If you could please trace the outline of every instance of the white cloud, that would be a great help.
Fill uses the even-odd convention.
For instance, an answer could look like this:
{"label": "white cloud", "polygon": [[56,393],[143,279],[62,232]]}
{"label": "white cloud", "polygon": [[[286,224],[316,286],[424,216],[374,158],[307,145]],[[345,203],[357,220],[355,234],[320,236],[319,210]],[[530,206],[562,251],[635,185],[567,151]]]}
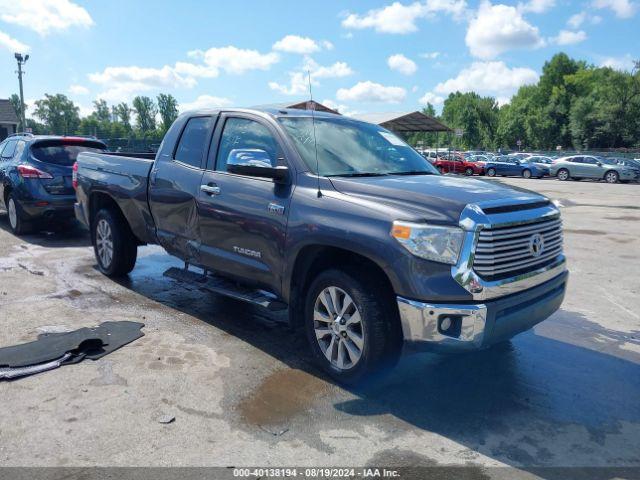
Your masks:
{"label": "white cloud", "polygon": [[371,81],[357,82],[357,84],[350,88],[341,88],[336,93],[336,98],[340,101],[371,102],[394,103],[398,103],[404,100],[406,96],[406,89],[394,86],[385,86]]}
{"label": "white cloud", "polygon": [[321,43],[322,47],[326,50],[333,50],[334,48],[334,47],[333,43],[327,40],[323,40]]}
{"label": "white cloud", "polygon": [[555,6],[555,0],[530,0],[525,3],[519,4],[519,9],[524,12],[543,13],[549,10]]}
{"label": "white cloud", "polygon": [[330,99],[326,99],[319,103],[321,103],[327,107],[337,111],[344,116],[351,116],[360,113],[358,110],[353,110],[348,106],[344,104],[340,104]]}
{"label": "white cloud", "polygon": [[0,31],[0,47],[4,48],[9,51],[13,53],[17,52],[24,53],[28,52],[31,48],[29,46],[12,37],[5,33]]}
{"label": "white cloud", "polygon": [[224,97],[218,97],[204,94],[206,95],[201,95],[191,102],[181,103],[179,105],[180,112],[192,110],[204,109],[209,108],[219,108],[231,106],[233,102],[229,99]]}
{"label": "white cloud", "polygon": [[557,37],[552,38],[551,41],[559,45],[570,45],[579,43],[585,41],[587,38],[587,34],[582,30],[579,31],[561,30]]}
{"label": "white cloud", "polygon": [[80,85],[74,84],[69,87],[69,93],[75,95],[86,95],[89,93],[89,89],[87,87]]}
{"label": "white cloud", "polygon": [[419,56],[422,58],[433,60],[437,59],[441,54],[441,52],[435,51],[433,52],[428,52],[420,54]]}
{"label": "white cloud", "polygon": [[212,68],[224,70],[226,73],[235,74],[241,74],[251,70],[268,70],[271,66],[279,61],[279,57],[277,53],[271,52],[263,54],[255,50],[245,49],[240,49],[234,46],[229,46],[218,48],[211,48],[201,53],[202,57],[206,65]]}
{"label": "white cloud", "polygon": [[589,15],[586,11],[582,11],[573,15],[569,18],[567,22],[567,26],[573,29],[577,29],[581,26],[588,21],[590,24],[595,25],[600,23],[602,19],[599,15]]}
{"label": "white cloud", "polygon": [[387,63],[390,69],[397,71],[405,75],[410,75],[414,74],[417,70],[417,66],[415,62],[402,54],[396,54],[388,57]]}
{"label": "white cloud", "polygon": [[319,86],[318,79],[329,78],[341,78],[353,74],[353,71],[346,62],[336,62],[332,65],[328,66],[322,66],[318,64],[311,58],[306,59],[301,71],[295,71],[289,72],[290,81],[289,85],[283,84],[273,81],[268,84],[271,89],[286,95],[300,95],[309,93],[309,83],[308,72],[310,72],[312,85]]}
{"label": "white cloud", "polygon": [[405,5],[397,1],[382,8],[370,10],[365,14],[348,14],[342,22],[342,27],[353,29],[361,29],[372,28],[379,33],[404,34],[417,31],[416,20],[423,18],[432,18],[439,13],[451,14],[456,19],[462,18],[466,10],[466,0],[427,0],[422,2],[418,1]]}
{"label": "white cloud", "polygon": [[54,31],[63,31],[73,26],[90,27],[95,23],[88,12],[82,7],[68,0],[0,0],[0,18],[5,22],[18,25],[35,31],[41,35],[46,35]]}
{"label": "white cloud", "polygon": [[537,48],[544,45],[544,41],[540,35],[539,29],[526,21],[519,10],[514,7],[500,4],[494,5],[485,0],[480,6],[476,14],[471,20],[466,35],[465,41],[473,56],[483,59],[492,59],[506,51],[521,48]]}
{"label": "white cloud", "polygon": [[509,68],[503,61],[493,61],[491,62],[474,62],[471,66],[460,71],[457,77],[438,84],[434,89],[435,93],[442,95],[447,95],[453,92],[476,92],[480,94],[496,96],[502,104],[518,90],[522,85],[537,83],[539,76],[534,70],[527,68]]}
{"label": "white cloud", "polygon": [[621,57],[607,57],[599,64],[603,67],[609,67],[616,70],[627,71],[631,71],[634,67],[634,59],[629,53]]}
{"label": "white cloud", "polygon": [[609,9],[613,11],[617,17],[622,18],[630,18],[634,16],[638,8],[638,4],[629,0],[595,0],[592,2],[592,6],[597,9]]}
{"label": "white cloud", "polygon": [[320,46],[311,38],[294,35],[287,35],[280,40],[276,42],[272,45],[273,50],[291,53],[304,54],[308,54],[316,52],[320,50]]}
{"label": "white cloud", "polygon": [[432,92],[427,92],[426,94],[419,99],[419,103],[423,105],[431,104],[434,105],[438,105],[443,104],[444,100],[445,100],[444,97],[437,95]]}

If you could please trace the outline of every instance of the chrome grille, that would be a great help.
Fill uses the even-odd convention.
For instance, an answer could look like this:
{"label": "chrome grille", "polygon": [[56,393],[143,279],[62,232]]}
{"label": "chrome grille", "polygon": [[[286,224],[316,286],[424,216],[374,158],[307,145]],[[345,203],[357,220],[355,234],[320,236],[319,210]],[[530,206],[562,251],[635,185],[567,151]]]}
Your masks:
{"label": "chrome grille", "polygon": [[[477,274],[484,278],[504,278],[528,272],[546,265],[554,261],[562,252],[562,225],[560,217],[513,226],[484,228],[480,231],[473,264],[473,268]],[[543,246],[541,253],[536,257],[532,250],[533,237],[537,234],[541,237]]]}

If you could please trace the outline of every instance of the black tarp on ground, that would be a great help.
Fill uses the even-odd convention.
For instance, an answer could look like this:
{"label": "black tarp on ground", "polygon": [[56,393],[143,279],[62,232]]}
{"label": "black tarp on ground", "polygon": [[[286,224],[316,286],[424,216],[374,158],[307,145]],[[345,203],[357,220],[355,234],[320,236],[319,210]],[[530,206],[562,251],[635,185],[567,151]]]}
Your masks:
{"label": "black tarp on ground", "polygon": [[[62,365],[76,363],[86,358],[96,360],[143,336],[141,329],[145,324],[129,321],[105,322],[96,327],[84,328],[69,332],[41,334],[36,341],[18,345],[0,348],[0,379],[3,378],[2,369],[8,372],[12,369],[28,367],[34,367],[32,372],[27,368],[21,376],[44,371],[37,365],[50,364],[46,370]],[[8,379],[17,376],[6,374]]]}

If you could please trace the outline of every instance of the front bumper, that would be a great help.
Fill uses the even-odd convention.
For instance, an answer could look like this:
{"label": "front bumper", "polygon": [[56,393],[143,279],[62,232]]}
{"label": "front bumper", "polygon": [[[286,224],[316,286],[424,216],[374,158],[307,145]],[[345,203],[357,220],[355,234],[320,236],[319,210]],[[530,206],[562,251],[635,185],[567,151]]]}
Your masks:
{"label": "front bumper", "polygon": [[[543,321],[559,308],[564,298],[569,273],[565,271],[554,278],[533,288],[501,298],[481,303],[469,304],[442,304],[428,303],[397,297],[404,339],[410,346],[425,350],[449,352],[476,350],[488,347],[498,342],[509,339]],[[443,329],[442,321],[448,318],[451,325],[447,330]]]}

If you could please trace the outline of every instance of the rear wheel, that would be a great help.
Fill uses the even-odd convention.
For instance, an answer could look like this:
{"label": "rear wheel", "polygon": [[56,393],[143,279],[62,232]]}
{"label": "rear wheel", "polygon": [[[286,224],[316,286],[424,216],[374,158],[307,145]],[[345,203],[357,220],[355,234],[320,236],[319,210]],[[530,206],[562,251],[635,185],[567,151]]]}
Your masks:
{"label": "rear wheel", "polygon": [[13,233],[17,235],[21,235],[29,233],[33,230],[33,226],[25,221],[22,207],[19,202],[15,197],[13,193],[9,193],[7,200],[7,208],[9,225]]}
{"label": "rear wheel", "polygon": [[135,266],[137,255],[137,242],[126,222],[119,213],[109,209],[102,209],[97,214],[93,223],[92,236],[95,255],[100,271],[106,275],[115,277],[128,274]]}
{"label": "rear wheel", "polygon": [[562,181],[566,181],[569,180],[570,176],[569,172],[568,170],[563,168],[564,169],[560,169],[557,173],[557,178]]}
{"label": "rear wheel", "polygon": [[527,169],[524,169],[522,173],[522,177],[527,179],[531,178],[532,174],[531,170]]}
{"label": "rear wheel", "polygon": [[618,183],[619,179],[619,174],[615,171],[607,171],[604,177],[605,181],[608,183]]}
{"label": "rear wheel", "polygon": [[473,169],[469,167],[468,166],[465,170],[465,175],[470,176],[472,176],[474,173]]}
{"label": "rear wheel", "polygon": [[486,172],[487,176],[491,177],[495,177],[496,175],[496,170],[494,168],[490,167],[491,168],[488,168]]}
{"label": "rear wheel", "polygon": [[438,171],[442,174],[444,175],[446,173],[443,167],[438,167]]}
{"label": "rear wheel", "polygon": [[320,273],[307,291],[305,310],[305,328],[312,351],[317,362],[327,373],[339,382],[352,384],[371,374],[378,373],[395,365],[401,353],[402,339],[400,324],[397,312],[388,295],[372,277],[354,269],[339,270],[331,269]]}

